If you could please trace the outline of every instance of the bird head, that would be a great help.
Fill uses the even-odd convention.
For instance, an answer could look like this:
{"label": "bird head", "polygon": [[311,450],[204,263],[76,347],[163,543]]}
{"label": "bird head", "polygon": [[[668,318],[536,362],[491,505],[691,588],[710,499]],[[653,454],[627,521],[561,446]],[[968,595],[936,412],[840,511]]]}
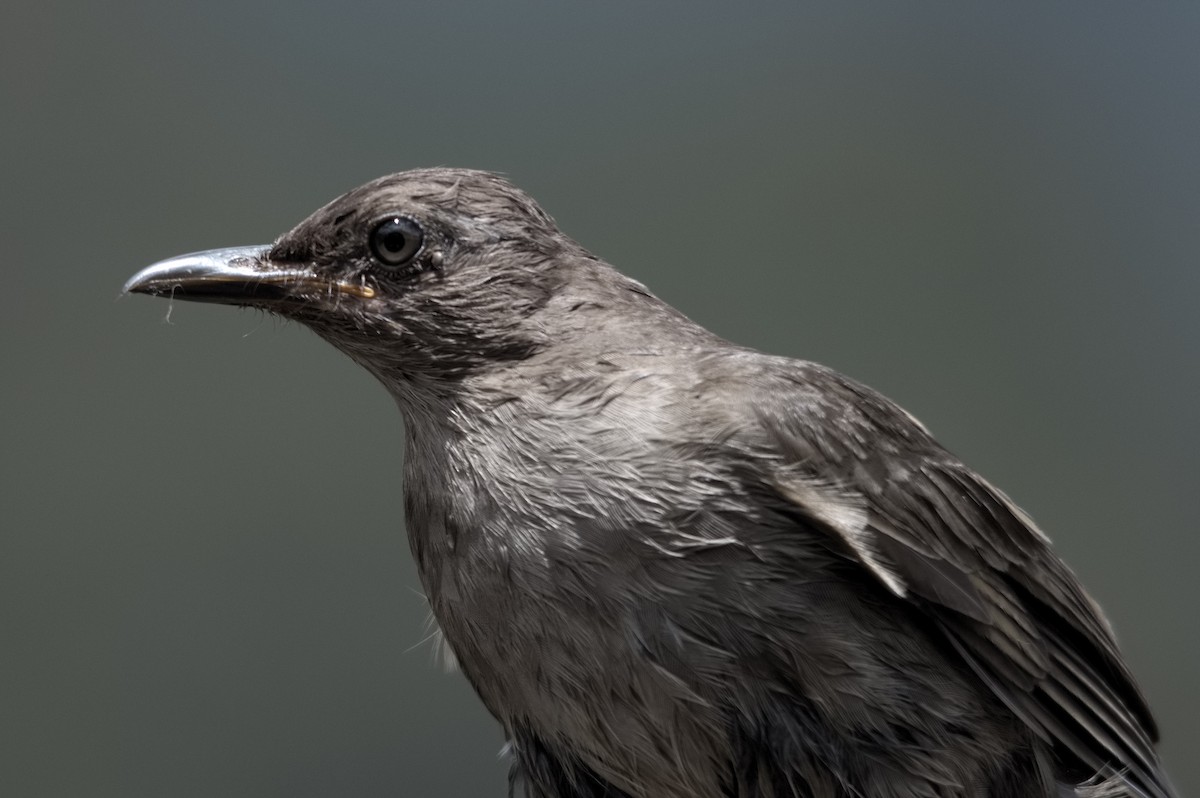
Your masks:
{"label": "bird head", "polygon": [[327,204],[269,246],[218,249],[171,258],[144,269],[126,283],[125,291],[192,301],[213,302],[261,309],[301,322],[384,379],[429,378],[442,383],[498,361],[524,358],[544,344],[544,326],[534,321],[562,280],[560,262],[579,250],[529,196],[494,174],[462,169],[426,169],[385,176],[353,190]]}

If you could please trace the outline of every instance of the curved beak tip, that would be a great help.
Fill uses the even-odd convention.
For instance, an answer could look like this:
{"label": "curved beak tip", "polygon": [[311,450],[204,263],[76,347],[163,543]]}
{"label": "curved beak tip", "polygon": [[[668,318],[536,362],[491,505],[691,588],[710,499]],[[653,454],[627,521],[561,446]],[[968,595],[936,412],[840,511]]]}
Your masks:
{"label": "curved beak tip", "polygon": [[376,296],[375,289],[363,281],[344,281],[314,272],[310,265],[273,263],[267,255],[270,246],[257,246],[219,249],[185,255],[158,262],[137,273],[126,282],[123,293],[140,293],[193,301],[255,306],[278,309],[297,304],[310,304],[324,296],[348,296],[367,300]]}
{"label": "curved beak tip", "polygon": [[157,262],[133,275],[123,286],[123,293],[165,294],[176,288],[183,288],[200,283],[219,282],[252,278],[255,274],[255,267],[269,249],[268,245],[217,249],[187,254]]}

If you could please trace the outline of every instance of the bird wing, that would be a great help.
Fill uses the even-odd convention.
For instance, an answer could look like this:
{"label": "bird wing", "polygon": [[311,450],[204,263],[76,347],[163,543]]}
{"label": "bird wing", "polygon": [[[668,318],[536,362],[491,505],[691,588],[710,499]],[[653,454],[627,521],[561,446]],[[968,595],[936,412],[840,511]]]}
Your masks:
{"label": "bird wing", "polygon": [[758,392],[755,406],[777,466],[773,487],[789,504],[835,537],[837,543],[897,597],[918,606],[933,618],[956,651],[1007,706],[1058,752],[1097,775],[1121,774],[1148,798],[1168,798],[1172,793],[1153,748],[1158,734],[1148,707],[1120,655],[1112,632],[1099,610],[1029,517],[1002,493],[941,448],[916,420],[878,393],[813,363],[787,374],[786,385]]}

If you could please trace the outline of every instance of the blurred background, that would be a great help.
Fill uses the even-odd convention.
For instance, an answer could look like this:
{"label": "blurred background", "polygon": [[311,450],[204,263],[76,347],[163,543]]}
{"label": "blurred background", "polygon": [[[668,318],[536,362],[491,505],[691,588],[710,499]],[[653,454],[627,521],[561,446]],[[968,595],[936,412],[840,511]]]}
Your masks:
{"label": "blurred background", "polygon": [[305,330],[254,312],[118,295],[123,281],[150,261],[197,249],[268,242],[335,195],[382,173],[438,164],[501,170],[539,199],[567,232],[709,327],[741,344],[830,364],[892,396],[1035,516],[1113,619],[1126,654],[1162,721],[1164,758],[1182,793],[1200,794],[1197,476],[1200,472],[1200,8],[1194,4],[779,4],[627,3],[65,3],[9,0],[0,11],[0,209],[3,227],[0,597],[0,792],[13,796],[502,796],[501,735],[460,676],[437,668],[401,518],[401,418],[372,378]]}

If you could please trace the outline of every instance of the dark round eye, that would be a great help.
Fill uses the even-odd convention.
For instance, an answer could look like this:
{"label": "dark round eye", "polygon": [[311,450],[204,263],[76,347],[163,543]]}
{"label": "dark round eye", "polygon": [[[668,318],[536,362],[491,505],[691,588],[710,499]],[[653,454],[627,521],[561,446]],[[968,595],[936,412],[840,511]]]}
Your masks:
{"label": "dark round eye", "polygon": [[390,267],[402,266],[412,261],[422,248],[424,237],[423,230],[415,220],[404,216],[396,216],[382,221],[371,231],[369,243],[372,254],[377,261],[383,265]]}

